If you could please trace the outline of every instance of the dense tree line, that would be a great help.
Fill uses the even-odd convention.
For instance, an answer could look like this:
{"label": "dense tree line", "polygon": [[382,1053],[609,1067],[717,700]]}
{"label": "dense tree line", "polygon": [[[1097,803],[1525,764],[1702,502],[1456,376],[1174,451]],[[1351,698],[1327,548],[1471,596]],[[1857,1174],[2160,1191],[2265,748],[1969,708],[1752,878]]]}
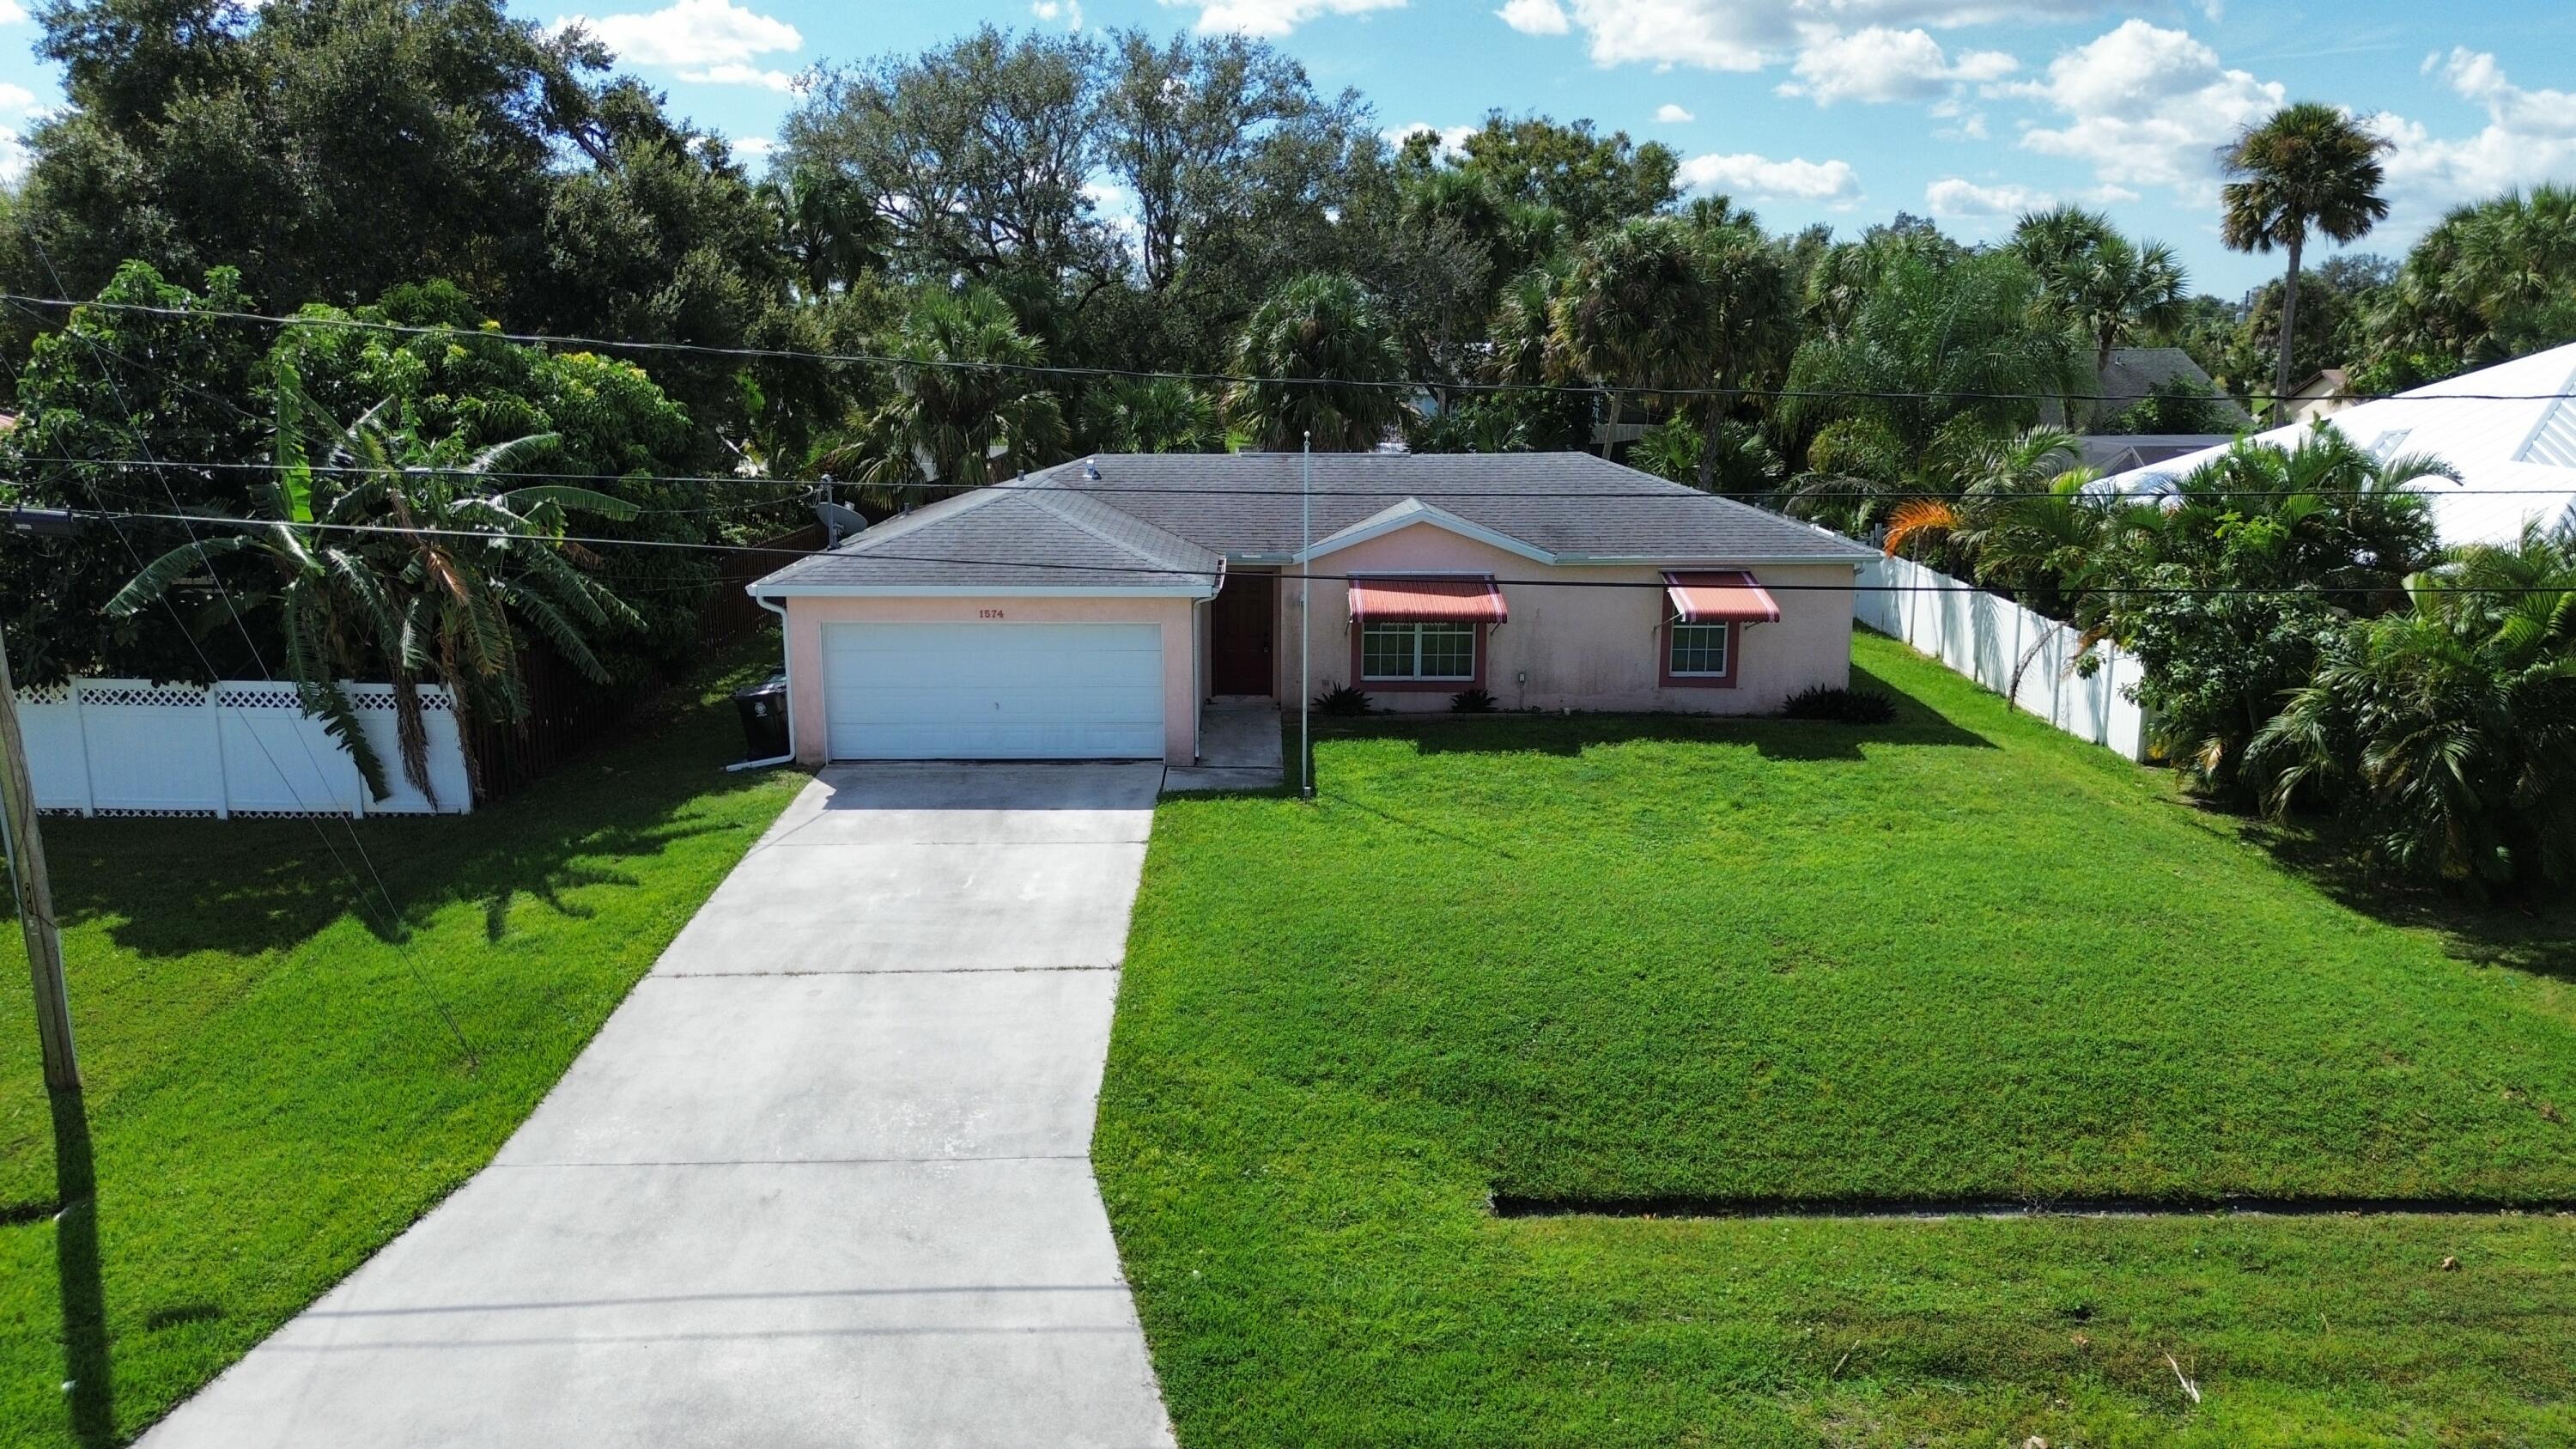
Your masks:
{"label": "dense tree line", "polygon": [[[2398,714],[2361,684],[2489,623],[2521,640],[2536,626],[2409,585],[2442,569],[2476,582],[2509,567],[2440,556],[2390,465],[2350,454],[2238,454],[2175,505],[2143,512],[2088,491],[2070,431],[2223,431],[2213,399],[2167,387],[2118,415],[2086,398],[2116,348],[2180,344],[2238,398],[2261,404],[2323,365],[2351,365],[2362,388],[2400,386],[2576,337],[2576,204],[2558,187],[2462,208],[2397,264],[2350,253],[2308,266],[2311,245],[2360,238],[2381,215],[2379,143],[2329,107],[2289,106],[2230,146],[2220,228],[2231,246],[2284,255],[2283,278],[2237,305],[2195,294],[2171,249],[2071,206],[2026,215],[2001,244],[1972,248],[1905,214],[1853,237],[1775,233],[1723,196],[1683,197],[1674,152],[1585,122],[1497,112],[1459,143],[1384,133],[1360,96],[1322,93],[1286,54],[1242,37],[973,32],[932,50],[824,70],[802,94],[761,177],[573,28],[546,30],[485,0],[55,0],[39,49],[64,67],[70,102],[28,137],[34,164],[0,218],[0,279],[11,291],[161,308],[11,309],[13,502],[265,520],[210,551],[192,526],[142,519],[74,540],[0,542],[9,627],[31,680],[88,672],[200,677],[285,661],[301,677],[449,678],[485,713],[512,714],[517,651],[540,638],[598,678],[634,682],[686,663],[712,570],[692,552],[581,547],[563,536],[734,542],[789,522],[814,488],[880,513],[1091,451],[1591,449],[1903,548],[2118,641],[2145,659],[2173,755],[2217,799],[2398,817],[2373,766],[2338,751]],[[426,534],[328,556],[293,546],[298,527],[353,516],[443,518],[493,533],[492,548],[445,552]],[[2513,884],[2562,867],[2526,833],[2490,852],[2388,850],[2453,878]],[[722,351],[521,346],[495,331],[718,348]],[[2248,593],[2139,593],[2143,580],[2237,581]],[[2227,491],[2260,474],[2293,502],[2249,508]]]}

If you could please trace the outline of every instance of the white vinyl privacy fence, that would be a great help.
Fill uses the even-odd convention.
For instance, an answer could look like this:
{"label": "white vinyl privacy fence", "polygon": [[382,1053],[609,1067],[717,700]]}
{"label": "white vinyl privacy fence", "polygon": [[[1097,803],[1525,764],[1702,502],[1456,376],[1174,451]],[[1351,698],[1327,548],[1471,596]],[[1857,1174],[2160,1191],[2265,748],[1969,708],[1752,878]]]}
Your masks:
{"label": "white vinyl privacy fence", "polygon": [[401,778],[392,685],[347,684],[368,742],[384,764],[392,795],[370,800],[352,756],[301,708],[291,682],[223,682],[208,686],[111,679],[85,679],[20,694],[20,714],[39,809],[116,815],[339,815],[465,813],[472,802],[452,697],[442,686],[418,686],[425,715],[431,796]]}
{"label": "white vinyl privacy fence", "polygon": [[2104,642],[2089,651],[2100,661],[2089,677],[2077,672],[2079,634],[2073,629],[1950,576],[1901,558],[1881,558],[1861,568],[1854,610],[1856,621],[1895,637],[2062,730],[2138,761],[2147,758],[2145,719],[2131,692],[2142,676],[2136,661]]}

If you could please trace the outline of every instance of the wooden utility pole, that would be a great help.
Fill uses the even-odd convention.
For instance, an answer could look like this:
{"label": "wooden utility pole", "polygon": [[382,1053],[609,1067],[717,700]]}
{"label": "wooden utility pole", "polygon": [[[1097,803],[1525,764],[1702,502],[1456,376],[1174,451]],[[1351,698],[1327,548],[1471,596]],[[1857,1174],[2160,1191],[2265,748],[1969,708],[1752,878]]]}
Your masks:
{"label": "wooden utility pole", "polygon": [[4,643],[0,639],[0,826],[4,826],[16,907],[28,950],[46,1085],[54,1094],[81,1090],[68,1007],[59,935],[54,916],[32,785]]}

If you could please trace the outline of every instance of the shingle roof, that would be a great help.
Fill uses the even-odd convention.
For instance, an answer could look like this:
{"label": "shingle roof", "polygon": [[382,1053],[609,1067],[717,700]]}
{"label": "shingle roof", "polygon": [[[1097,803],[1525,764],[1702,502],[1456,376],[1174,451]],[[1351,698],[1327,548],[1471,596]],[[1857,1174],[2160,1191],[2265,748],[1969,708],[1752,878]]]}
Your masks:
{"label": "shingle roof", "polygon": [[1705,494],[1582,453],[1489,455],[1319,454],[1312,457],[1311,524],[1302,520],[1301,457],[1294,454],[1110,455],[1069,463],[916,510],[769,576],[754,591],[801,587],[1141,587],[1202,584],[1220,560],[1284,562],[1307,540],[1322,540],[1414,500],[1563,562],[1614,559],[1652,563],[1859,562],[1875,553],[1841,536],[1735,501]]}
{"label": "shingle roof", "polygon": [[1083,463],[1064,464],[1029,476],[1033,486],[1086,492],[1183,538],[1238,559],[1279,559],[1296,553],[1303,539],[1323,539],[1412,498],[1559,557],[1679,561],[1808,558],[1829,562],[1875,555],[1848,539],[1733,500],[1713,496],[1584,454],[1313,454],[1311,531],[1301,525],[1301,455],[1246,453],[1221,455],[1114,455],[1085,460],[1101,476],[1089,479]]}
{"label": "shingle roof", "polygon": [[1063,587],[1068,589],[1211,588],[1223,565],[1217,555],[1091,497],[1013,483],[987,488],[931,504],[868,529],[834,549],[799,560],[753,585],[755,593],[789,592],[805,588],[881,587],[998,588]]}

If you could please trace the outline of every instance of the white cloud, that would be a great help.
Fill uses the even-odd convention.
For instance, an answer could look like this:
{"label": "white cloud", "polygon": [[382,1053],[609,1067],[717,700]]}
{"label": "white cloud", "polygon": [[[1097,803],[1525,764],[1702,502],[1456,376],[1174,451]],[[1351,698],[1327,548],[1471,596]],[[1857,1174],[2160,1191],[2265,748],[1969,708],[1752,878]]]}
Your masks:
{"label": "white cloud", "polygon": [[743,66],[762,54],[801,49],[804,40],[789,23],[732,4],[730,0],[676,0],[665,8],[651,12],[612,14],[593,19],[570,16],[561,25],[579,24],[610,47],[625,63],[644,65],[697,67],[704,71]]}
{"label": "white cloud", "polygon": [[689,83],[750,85],[788,93],[795,88],[797,77],[792,73],[741,63],[729,63],[693,70],[677,71],[677,79]]}
{"label": "white cloud", "polygon": [[2019,142],[2026,149],[2088,163],[2105,184],[2169,186],[2196,200],[2212,192],[2217,174],[2216,151],[2242,126],[2262,119],[2286,100],[2283,86],[2222,65],[2216,52],[2188,34],[2135,19],[2051,61],[2045,79],[1989,86],[1986,94],[2041,100],[2062,114],[2063,125],[2031,127]]}
{"label": "white cloud", "polygon": [[0,183],[15,185],[24,179],[31,165],[32,158],[19,132],[6,126],[0,126]]}
{"label": "white cloud", "polygon": [[1253,36],[1285,36],[1309,20],[1326,15],[1350,15],[1403,7],[1408,0],[1161,0],[1167,6],[1196,7],[1200,12],[1196,28],[1203,32],[1236,32]]}
{"label": "white cloud", "polygon": [[36,106],[37,98],[33,92],[24,87],[12,83],[0,82],[0,110],[19,112],[29,111]]}
{"label": "white cloud", "polygon": [[1473,125],[1458,125],[1438,127],[1419,121],[1384,130],[1381,134],[1390,146],[1401,147],[1413,134],[1424,133],[1437,137],[1439,152],[1453,156],[1462,153],[1466,141],[1480,129]]}
{"label": "white cloud", "polygon": [[1084,25],[1084,14],[1080,0],[1033,0],[1030,11],[1038,20],[1051,23],[1061,21],[1069,31],[1080,31]]}
{"label": "white cloud", "polygon": [[1832,35],[1849,26],[1951,28],[2008,21],[2045,22],[2081,19],[2106,9],[2106,0],[1569,0],[1572,20],[1585,31],[1590,57],[1602,67],[1640,62],[1664,69],[1679,65],[1738,72],[1757,70],[1786,57],[1822,33]]}
{"label": "white cloud", "polygon": [[729,139],[727,145],[737,159],[766,159],[776,151],[776,141],[771,137],[740,137]]}
{"label": "white cloud", "polygon": [[2458,95],[2484,106],[2489,123],[2473,135],[2456,139],[2436,138],[2426,126],[2390,112],[2364,118],[2364,126],[2394,143],[2384,158],[2394,225],[2403,230],[2428,224],[2438,209],[2576,173],[2576,95],[2552,90],[2528,90],[2512,84],[2492,54],[2461,49],[2426,58],[2426,71],[2438,71]]}
{"label": "white cloud", "polygon": [[1980,185],[1956,176],[1932,182],[1925,190],[1925,203],[1933,216],[1941,219],[2016,216],[2022,212],[2043,209],[2057,204],[2054,195],[2013,183]]}
{"label": "white cloud", "polygon": [[1496,13],[1510,28],[1523,34],[1543,36],[1563,35],[1569,31],[1569,19],[1557,0],[1508,0]]}
{"label": "white cloud", "polygon": [[1847,202],[1857,197],[1858,178],[1850,163],[1837,159],[1814,163],[1803,158],[1774,160],[1752,153],[1700,155],[1682,162],[1677,179],[1688,190],[1724,190],[1734,195],[1759,199],[1790,199],[1808,201]]}
{"label": "white cloud", "polygon": [[0,0],[0,24],[13,24],[22,22],[28,19],[28,12],[14,0]]}
{"label": "white cloud", "polygon": [[1821,106],[1841,100],[1876,102],[1931,99],[1958,83],[1995,81],[2019,68],[2013,56],[1999,51],[1963,51],[1954,61],[1928,32],[1919,28],[1899,30],[1873,26],[1845,35],[1821,31],[1813,33],[1792,66],[1796,79],[1777,88],[1782,95],[1811,97]]}
{"label": "white cloud", "polygon": [[1661,124],[1687,124],[1696,119],[1694,114],[1678,104],[1666,103],[1657,109],[1654,119]]}

